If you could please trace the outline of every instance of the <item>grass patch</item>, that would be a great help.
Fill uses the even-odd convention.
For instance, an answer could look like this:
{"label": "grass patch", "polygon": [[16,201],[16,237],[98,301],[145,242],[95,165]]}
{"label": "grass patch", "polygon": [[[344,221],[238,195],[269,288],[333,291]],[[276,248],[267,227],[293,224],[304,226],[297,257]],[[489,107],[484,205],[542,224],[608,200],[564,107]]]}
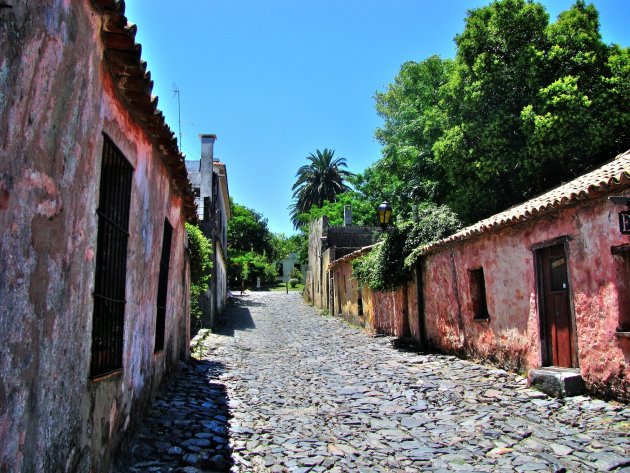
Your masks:
{"label": "grass patch", "polygon": [[[280,282],[272,285],[264,285],[259,288],[254,287],[248,289],[254,291],[261,291],[282,292],[286,292],[286,283]],[[292,288],[290,283],[288,287],[289,292],[301,292],[304,288],[304,284],[298,283],[295,288]]]}

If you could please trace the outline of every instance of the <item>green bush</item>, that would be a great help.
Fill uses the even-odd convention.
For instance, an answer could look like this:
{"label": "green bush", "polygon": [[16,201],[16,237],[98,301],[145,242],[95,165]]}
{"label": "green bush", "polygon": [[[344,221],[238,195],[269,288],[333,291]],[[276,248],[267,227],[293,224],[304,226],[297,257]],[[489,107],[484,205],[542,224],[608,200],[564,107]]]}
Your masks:
{"label": "green bush", "polygon": [[235,251],[230,254],[228,270],[228,276],[230,280],[235,282],[243,280],[249,285],[254,285],[259,277],[262,284],[272,284],[277,276],[277,268],[275,264],[269,262],[265,254],[259,254],[252,252],[239,253]]}
{"label": "green bush", "polygon": [[297,267],[293,267],[290,272],[290,278],[298,280],[298,282],[301,282],[303,277],[302,273],[300,271]]}
{"label": "green bush", "polygon": [[196,332],[201,326],[202,311],[199,302],[199,298],[207,291],[212,267],[211,252],[211,246],[210,241],[206,238],[198,227],[192,224],[186,223],[186,230],[188,234],[188,251],[190,256],[191,270],[191,298],[190,302],[191,324],[191,331]]}
{"label": "green bush", "polygon": [[461,225],[455,214],[446,206],[437,206],[433,204],[425,204],[418,209],[416,222],[400,222],[390,227],[378,246],[365,256],[355,259],[352,263],[354,277],[358,280],[360,285],[364,285],[375,291],[393,290],[404,284],[409,279],[409,268],[413,266],[419,255],[421,248],[432,242],[450,235],[459,229]]}
{"label": "green bush", "polygon": [[292,288],[295,288],[299,282],[299,280],[295,278],[290,278],[288,282]]}

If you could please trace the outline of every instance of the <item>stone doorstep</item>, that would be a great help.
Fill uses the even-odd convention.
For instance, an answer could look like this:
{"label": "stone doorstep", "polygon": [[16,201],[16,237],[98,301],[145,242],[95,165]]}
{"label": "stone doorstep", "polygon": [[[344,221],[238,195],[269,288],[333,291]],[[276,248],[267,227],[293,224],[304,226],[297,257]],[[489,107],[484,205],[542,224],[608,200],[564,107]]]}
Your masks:
{"label": "stone doorstep", "polygon": [[533,369],[528,372],[528,386],[533,387],[553,397],[562,398],[575,396],[584,394],[586,390],[585,384],[578,368],[544,367],[543,368]]}

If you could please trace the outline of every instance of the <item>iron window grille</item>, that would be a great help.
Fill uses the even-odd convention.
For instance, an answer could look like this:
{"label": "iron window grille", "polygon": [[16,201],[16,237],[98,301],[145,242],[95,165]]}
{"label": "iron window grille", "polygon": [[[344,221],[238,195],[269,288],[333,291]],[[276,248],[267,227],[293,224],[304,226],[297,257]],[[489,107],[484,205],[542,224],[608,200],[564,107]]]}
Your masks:
{"label": "iron window grille", "polygon": [[90,374],[91,379],[122,369],[126,275],[126,270],[131,189],[133,169],[122,153],[108,137],[104,135],[104,141],[101,171],[99,205],[97,210],[98,220],[98,228],[94,294],[94,304]]}
{"label": "iron window grille", "polygon": [[157,299],[156,327],[155,338],[155,352],[164,349],[165,333],[166,309],[167,302],[169,266],[171,249],[172,233],[172,227],[169,222],[165,218],[163,233],[163,242],[161,255]]}

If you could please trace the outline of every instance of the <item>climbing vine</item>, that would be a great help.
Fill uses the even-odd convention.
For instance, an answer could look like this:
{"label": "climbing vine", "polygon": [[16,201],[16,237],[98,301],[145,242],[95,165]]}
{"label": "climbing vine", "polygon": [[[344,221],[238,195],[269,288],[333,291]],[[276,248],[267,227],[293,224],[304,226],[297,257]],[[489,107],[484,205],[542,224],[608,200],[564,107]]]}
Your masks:
{"label": "climbing vine", "polygon": [[439,206],[429,203],[425,203],[417,210],[416,221],[397,222],[383,236],[380,243],[368,254],[354,260],[352,264],[354,277],[358,280],[360,285],[364,285],[375,291],[383,291],[395,289],[406,283],[409,277],[409,269],[416,261],[421,248],[432,242],[450,235],[459,229],[461,225],[456,215],[446,206]]}
{"label": "climbing vine", "polygon": [[186,228],[188,235],[188,251],[190,256],[191,270],[191,298],[190,303],[191,323],[193,332],[200,328],[201,324],[202,311],[200,305],[199,299],[207,290],[212,266],[210,241],[206,238],[198,227],[192,224],[186,223]]}

